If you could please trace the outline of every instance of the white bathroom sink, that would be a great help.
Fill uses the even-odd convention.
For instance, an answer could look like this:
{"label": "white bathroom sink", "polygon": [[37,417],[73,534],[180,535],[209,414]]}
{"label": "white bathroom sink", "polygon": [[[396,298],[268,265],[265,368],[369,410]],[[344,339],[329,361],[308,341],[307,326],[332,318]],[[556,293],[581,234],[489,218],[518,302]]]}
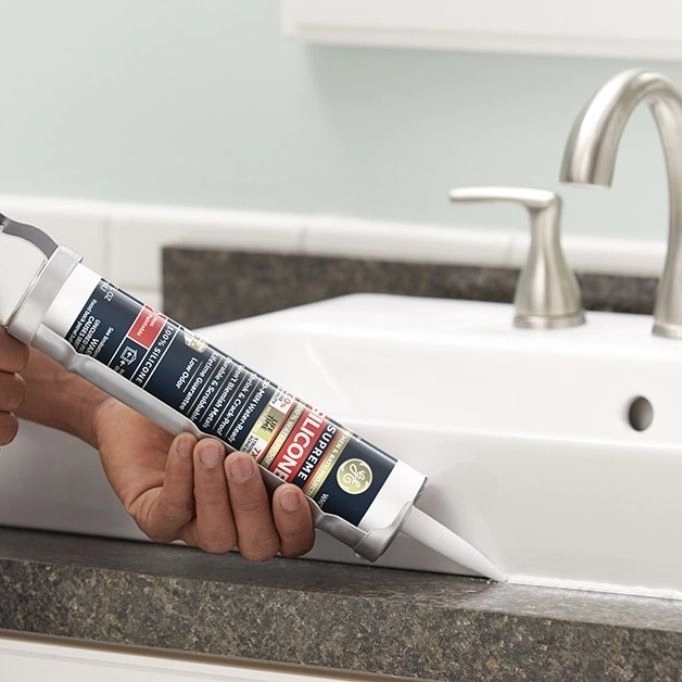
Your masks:
{"label": "white bathroom sink", "polygon": [[[584,327],[547,331],[521,330],[512,327],[513,310],[510,305],[375,295],[355,295],[201,330],[207,340],[326,412],[393,455],[407,461],[430,478],[418,505],[472,542],[516,581],[682,597],[682,418],[682,342],[652,337],[650,317],[589,312]],[[56,438],[40,427],[25,425],[21,438],[0,454],[0,523],[130,537],[142,537],[108,489],[95,453],[67,437]],[[378,564],[459,573],[453,564],[401,535]],[[320,532],[312,557],[359,562],[349,549]]]}

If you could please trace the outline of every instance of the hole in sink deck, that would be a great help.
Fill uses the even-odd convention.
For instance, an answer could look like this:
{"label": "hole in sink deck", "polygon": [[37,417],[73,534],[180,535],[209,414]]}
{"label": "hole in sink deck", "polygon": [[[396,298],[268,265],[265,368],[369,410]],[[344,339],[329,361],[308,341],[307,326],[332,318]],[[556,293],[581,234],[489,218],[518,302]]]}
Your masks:
{"label": "hole in sink deck", "polygon": [[646,431],[651,425],[654,417],[653,406],[649,400],[643,396],[637,396],[630,401],[627,410],[627,417],[629,425],[636,431]]}

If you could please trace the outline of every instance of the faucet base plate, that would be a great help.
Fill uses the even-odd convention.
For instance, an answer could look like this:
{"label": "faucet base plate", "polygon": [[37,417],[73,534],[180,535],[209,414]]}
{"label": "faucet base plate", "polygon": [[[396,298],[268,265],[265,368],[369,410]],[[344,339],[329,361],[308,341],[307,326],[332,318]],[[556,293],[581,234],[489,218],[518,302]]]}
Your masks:
{"label": "faucet base plate", "polygon": [[516,314],[513,322],[515,327],[525,329],[556,329],[573,327],[585,324],[585,316],[583,311],[581,310],[565,315],[556,315],[552,316],[548,315]]}
{"label": "faucet base plate", "polygon": [[676,324],[655,322],[652,331],[653,335],[665,338],[674,339],[682,339],[682,325]]}

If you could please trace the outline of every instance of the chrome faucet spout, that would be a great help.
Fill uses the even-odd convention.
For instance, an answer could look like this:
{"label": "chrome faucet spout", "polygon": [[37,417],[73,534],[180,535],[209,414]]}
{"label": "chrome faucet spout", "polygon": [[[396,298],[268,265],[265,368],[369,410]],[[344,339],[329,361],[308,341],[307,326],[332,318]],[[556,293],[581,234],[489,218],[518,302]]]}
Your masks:
{"label": "chrome faucet spout", "polygon": [[597,91],[579,115],[573,126],[566,145],[561,170],[561,180],[568,183],[611,186],[617,151],[623,131],[634,110],[643,102],[648,102],[655,120],[664,151],[669,193],[669,224],[667,252],[663,270],[658,286],[654,311],[653,334],[682,340],[682,96],[671,80],[660,74],[644,70],[628,70],[612,78]]}

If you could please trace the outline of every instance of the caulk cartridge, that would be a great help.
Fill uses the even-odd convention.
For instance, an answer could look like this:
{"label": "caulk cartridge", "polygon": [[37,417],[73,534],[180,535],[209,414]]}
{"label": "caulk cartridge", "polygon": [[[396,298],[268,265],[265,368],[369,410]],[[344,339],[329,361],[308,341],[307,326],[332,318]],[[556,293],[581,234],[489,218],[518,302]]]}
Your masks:
{"label": "caulk cartridge", "polygon": [[[188,431],[199,437],[211,436],[222,441],[229,451],[240,450],[251,454],[261,466],[264,480],[271,489],[286,481],[298,485],[310,499],[316,526],[349,546],[359,555],[373,562],[383,553],[400,530],[427,478],[404,462],[398,461],[230,356],[208,344],[191,331],[124,292],[82,264],[80,255],[55,243],[47,234],[32,226],[18,223],[0,215],[0,273],[17,271],[16,245],[5,247],[13,236],[34,255],[26,255],[26,268],[19,268],[27,282],[0,282],[0,323],[17,339],[36,348],[174,434]],[[455,557],[466,567],[471,555],[457,550]],[[4,254],[12,252],[12,268],[1,263]],[[481,562],[469,567],[490,576],[495,569],[481,571]],[[37,266],[34,250],[40,251]]]}

